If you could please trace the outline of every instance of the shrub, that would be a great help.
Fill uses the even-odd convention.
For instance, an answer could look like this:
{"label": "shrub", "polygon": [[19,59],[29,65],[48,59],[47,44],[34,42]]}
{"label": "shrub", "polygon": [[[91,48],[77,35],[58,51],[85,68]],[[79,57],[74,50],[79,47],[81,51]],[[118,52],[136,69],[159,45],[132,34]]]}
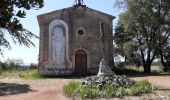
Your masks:
{"label": "shrub", "polygon": [[30,69],[37,69],[38,65],[33,63],[30,64]]}
{"label": "shrub", "polygon": [[116,88],[115,88],[110,85],[110,86],[105,87],[105,89],[103,89],[101,93],[103,94],[100,94],[107,98],[109,98],[113,96],[114,93],[115,95],[114,91],[115,93]]}
{"label": "shrub", "polygon": [[109,98],[114,96],[117,97],[121,97],[127,95],[140,95],[142,93],[151,93],[153,89],[152,88],[151,82],[150,84],[149,81],[145,80],[142,81],[135,81],[135,84],[131,85],[133,86],[127,87],[116,87],[109,85],[110,86],[106,86],[100,90],[99,88],[95,87],[84,87],[84,86],[79,83],[81,82],[70,82],[69,84],[65,85],[63,89],[65,96],[72,97],[81,97],[82,99],[87,98]]}
{"label": "shrub", "polygon": [[151,83],[147,80],[142,80],[144,81],[137,81],[136,84],[131,88],[136,88],[134,89],[138,90],[138,93],[145,93],[152,92],[152,87]]}
{"label": "shrub", "polygon": [[3,62],[0,63],[0,65],[3,71],[4,70],[15,70],[13,69],[18,70],[21,65],[23,64],[23,60],[21,59],[17,59],[9,58]]}
{"label": "shrub", "polygon": [[37,79],[41,78],[38,74],[37,70],[27,70],[23,71],[20,71],[18,74],[18,75],[20,78],[29,79]]}
{"label": "shrub", "polygon": [[77,91],[78,88],[79,90],[80,84],[79,82],[70,82],[69,84],[64,86],[63,89],[65,95],[69,97],[75,96],[75,95]]}

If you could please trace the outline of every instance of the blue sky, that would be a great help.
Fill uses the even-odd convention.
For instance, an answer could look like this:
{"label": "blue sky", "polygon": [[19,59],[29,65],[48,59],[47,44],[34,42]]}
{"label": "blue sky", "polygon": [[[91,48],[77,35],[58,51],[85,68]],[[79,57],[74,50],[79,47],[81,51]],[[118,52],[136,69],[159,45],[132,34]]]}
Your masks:
{"label": "blue sky", "polygon": [[[27,11],[27,13],[26,18],[22,19],[21,20],[22,25],[23,23],[24,28],[28,29],[30,31],[38,36],[39,36],[39,28],[36,15],[37,16],[38,15],[60,9],[69,7],[73,5],[74,1],[75,0],[44,0],[45,4],[45,5],[42,9],[36,10],[31,10]],[[24,62],[24,64],[37,63],[38,63],[38,59],[39,45],[39,40],[37,39],[33,39],[35,40],[32,40],[35,44],[36,47],[34,47],[28,48],[24,46],[14,45],[11,41],[11,50],[4,49],[4,57],[0,59],[4,60],[8,58],[22,59]],[[101,11],[105,13],[110,14],[116,17],[117,17],[113,22],[113,27],[117,23],[118,17],[121,11],[116,9],[113,7],[115,0],[84,0],[85,3],[87,7],[95,9],[99,11]]]}

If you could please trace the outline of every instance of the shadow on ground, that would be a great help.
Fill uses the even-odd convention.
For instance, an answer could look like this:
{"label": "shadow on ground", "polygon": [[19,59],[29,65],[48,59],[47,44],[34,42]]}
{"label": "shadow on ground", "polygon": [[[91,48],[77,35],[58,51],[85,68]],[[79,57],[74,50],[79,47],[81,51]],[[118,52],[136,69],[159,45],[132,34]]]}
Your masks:
{"label": "shadow on ground", "polygon": [[164,89],[155,89],[153,90],[160,91],[165,91],[163,92],[167,91],[170,91],[170,88],[166,88]]}
{"label": "shadow on ground", "polygon": [[114,69],[115,74],[120,75],[125,75],[129,77],[141,77],[154,76],[170,76],[170,73],[168,72],[160,73],[154,72],[150,73],[146,73],[131,69]]}
{"label": "shadow on ground", "polygon": [[[129,77],[140,77],[155,76],[170,76],[170,73],[154,73],[156,72],[148,73],[140,72],[135,70],[127,69],[118,69],[114,70],[115,74],[118,75],[125,75]],[[64,79],[80,79],[84,78],[88,76],[94,76],[94,74],[90,74],[78,75],[72,74],[74,75],[66,76],[40,76],[41,78],[46,79],[53,79],[57,78]]]}
{"label": "shadow on ground", "polygon": [[35,92],[36,91],[29,88],[31,87],[27,84],[23,84],[9,83],[0,83],[0,96],[13,95],[18,94],[31,92]]}
{"label": "shadow on ground", "polygon": [[41,78],[46,79],[56,79],[54,78],[59,79],[57,78],[62,79],[79,79],[77,80],[84,78],[88,76],[91,76],[95,74],[84,73],[86,74],[79,74],[65,75],[57,76],[53,75],[47,76],[40,76]]}
{"label": "shadow on ground", "polygon": [[143,73],[139,74],[130,74],[126,76],[133,77],[141,77],[154,76],[170,76],[170,74],[164,73]]}
{"label": "shadow on ground", "polygon": [[[160,72],[154,72],[154,71],[150,73],[145,73],[137,70],[122,68],[124,69],[115,68],[113,69],[112,69],[115,73],[117,75],[125,75],[129,77],[140,77],[155,76],[170,76],[170,72],[158,73]],[[86,73],[82,74],[83,73],[79,74],[76,74],[60,76],[51,75],[49,76],[38,76],[44,79],[53,79],[57,78],[64,79],[80,79],[84,78],[88,76],[94,76],[95,74]]]}

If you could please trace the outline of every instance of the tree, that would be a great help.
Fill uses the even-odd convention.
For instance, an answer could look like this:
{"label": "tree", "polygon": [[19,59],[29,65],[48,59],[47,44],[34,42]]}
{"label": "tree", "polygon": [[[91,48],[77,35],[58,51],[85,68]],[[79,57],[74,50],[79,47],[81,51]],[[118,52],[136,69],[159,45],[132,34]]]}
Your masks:
{"label": "tree", "polygon": [[164,67],[165,71],[166,71],[170,70],[170,12],[169,8],[170,10],[170,5],[165,8],[163,9],[166,9],[166,12],[162,12],[166,14],[163,15],[164,19],[161,19],[162,24],[163,23],[160,29],[160,33],[161,33],[157,40],[159,41],[156,42],[158,46],[156,49],[157,49],[157,55],[160,59],[161,62]]}
{"label": "tree", "polygon": [[[164,67],[164,71],[166,71],[170,70],[170,42],[169,44],[170,40],[169,42],[170,39],[167,40],[167,38],[163,38],[161,39],[165,41],[160,41],[158,44],[159,48],[156,50],[158,50],[158,54],[157,54],[160,59],[161,62]],[[170,38],[169,36],[168,38]]]}
{"label": "tree", "polygon": [[169,3],[170,5],[170,1],[168,0],[125,0],[126,8],[125,13],[121,15],[120,19],[120,23],[122,24],[126,34],[127,34],[132,38],[131,40],[134,44],[135,42],[136,48],[137,49],[135,52],[140,55],[144,69],[144,72],[149,73],[151,72],[151,65],[156,56],[157,56],[158,52],[160,52],[160,46],[164,46],[162,45],[165,44],[159,41],[163,41],[162,37],[166,35],[167,36],[169,37],[169,22],[167,18],[168,15],[169,17],[170,8]]}
{"label": "tree", "polygon": [[125,31],[123,26],[120,22],[119,20],[119,22],[115,29],[114,40],[115,44],[114,48],[117,55],[117,56],[121,55],[120,56],[124,57],[125,61],[124,63],[127,64],[132,65],[136,65],[138,68],[141,64],[141,61],[139,56],[141,56],[138,53],[136,47],[137,49],[136,45],[137,46],[135,42],[133,42],[132,37],[126,32]]}
{"label": "tree", "polygon": [[10,45],[9,42],[5,36],[8,34],[12,39],[14,43],[19,43],[20,45],[24,45],[29,47],[29,46],[33,45],[34,47],[34,43],[31,40],[31,38],[37,38],[37,36],[27,30],[28,29],[23,28],[22,24],[20,23],[19,18],[24,18],[26,15],[26,10],[34,9],[38,9],[43,7],[43,0],[0,0],[0,51],[2,54],[2,48],[6,48],[10,49]]}

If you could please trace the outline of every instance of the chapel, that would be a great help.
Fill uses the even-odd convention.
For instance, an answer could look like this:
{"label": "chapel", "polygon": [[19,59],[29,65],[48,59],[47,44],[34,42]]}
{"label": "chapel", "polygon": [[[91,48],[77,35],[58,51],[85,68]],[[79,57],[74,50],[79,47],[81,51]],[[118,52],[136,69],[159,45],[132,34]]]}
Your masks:
{"label": "chapel", "polygon": [[111,64],[113,60],[113,56],[112,54],[113,48],[112,23],[112,22],[115,17],[111,15],[102,12],[89,8],[84,4],[83,0],[75,0],[75,2],[73,6],[54,11],[40,15],[37,16],[38,21],[40,29],[39,60],[38,71],[40,75],[58,76],[63,75],[74,75],[72,74],[80,75],[93,74],[97,74],[97,73],[99,69],[99,64],[103,57],[103,48],[101,40],[102,41],[103,40],[105,45],[104,47],[104,51],[105,51],[104,55],[106,58],[106,63]]}

